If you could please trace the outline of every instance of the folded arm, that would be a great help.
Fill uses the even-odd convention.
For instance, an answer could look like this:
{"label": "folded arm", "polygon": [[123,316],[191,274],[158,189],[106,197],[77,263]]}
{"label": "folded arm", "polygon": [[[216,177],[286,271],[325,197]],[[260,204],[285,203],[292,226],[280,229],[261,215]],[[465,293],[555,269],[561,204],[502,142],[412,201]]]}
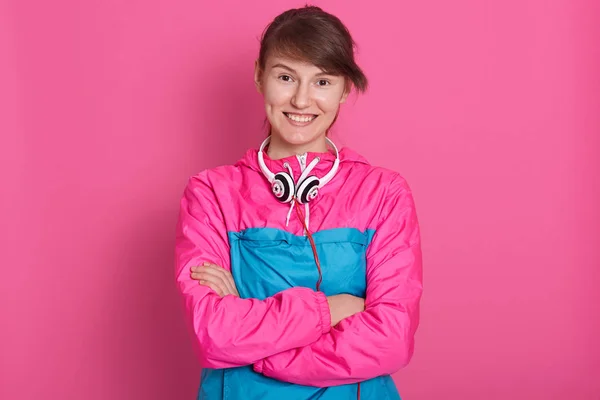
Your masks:
{"label": "folded arm", "polygon": [[190,277],[190,268],[206,262],[215,263],[230,271],[229,245],[223,215],[206,173],[190,179],[181,201],[176,240],[175,258],[177,286],[185,302],[187,317],[197,342],[202,367],[223,368],[248,365],[266,357],[294,348],[308,345],[330,330],[330,312],[325,294],[306,288],[290,288],[264,300],[244,299],[233,296],[221,297],[208,287],[200,285]]}
{"label": "folded arm", "polygon": [[328,333],[312,344],[273,355],[255,363],[254,370],[274,379],[298,384],[323,387],[360,382],[374,377],[393,373],[407,365],[413,354],[414,335],[419,322],[419,304],[422,291],[422,262],[419,229],[412,195],[405,181],[399,177],[393,183],[374,237],[367,254],[367,288],[365,304],[365,311],[343,320]]}

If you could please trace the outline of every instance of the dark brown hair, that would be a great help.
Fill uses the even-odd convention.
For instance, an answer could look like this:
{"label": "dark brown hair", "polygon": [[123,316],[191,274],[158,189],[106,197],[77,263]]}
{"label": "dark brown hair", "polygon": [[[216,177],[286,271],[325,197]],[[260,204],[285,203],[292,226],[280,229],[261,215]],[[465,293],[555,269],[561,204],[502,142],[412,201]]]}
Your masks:
{"label": "dark brown hair", "polygon": [[327,73],[345,77],[360,92],[366,91],[368,84],[367,78],[354,60],[354,50],[356,45],[345,25],[335,16],[324,11],[320,7],[306,5],[302,8],[288,10],[277,16],[266,28],[262,35],[258,62],[261,70],[265,71],[267,56],[274,55],[312,63]]}

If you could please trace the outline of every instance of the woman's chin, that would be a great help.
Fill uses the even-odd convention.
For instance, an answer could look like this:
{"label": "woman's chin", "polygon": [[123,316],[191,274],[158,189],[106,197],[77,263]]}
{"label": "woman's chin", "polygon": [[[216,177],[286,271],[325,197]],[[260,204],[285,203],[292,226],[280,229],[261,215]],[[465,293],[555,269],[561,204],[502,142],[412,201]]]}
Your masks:
{"label": "woman's chin", "polygon": [[274,136],[278,136],[281,141],[289,145],[297,146],[301,146],[313,143],[318,140],[325,137],[325,132],[316,132],[313,130],[294,130],[292,131],[284,130],[279,133],[274,133]]}

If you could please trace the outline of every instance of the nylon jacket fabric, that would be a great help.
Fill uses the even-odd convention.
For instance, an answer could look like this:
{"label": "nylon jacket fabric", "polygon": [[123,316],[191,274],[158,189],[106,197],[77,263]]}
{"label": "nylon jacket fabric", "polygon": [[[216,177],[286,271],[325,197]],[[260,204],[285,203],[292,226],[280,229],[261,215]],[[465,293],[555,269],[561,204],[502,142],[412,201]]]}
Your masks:
{"label": "nylon jacket fabric", "polygon": [[[340,166],[334,178],[320,190],[318,197],[309,203],[308,219],[322,267],[321,291],[315,291],[318,273],[312,250],[301,221],[294,211],[286,227],[290,205],[278,202],[258,165],[256,149],[250,149],[237,164],[206,170],[190,178],[182,198],[176,238],[176,281],[183,298],[203,371],[198,395],[199,399],[281,399],[292,400],[356,398],[357,383],[361,382],[361,399],[398,399],[399,395],[390,375],[408,364],[413,354],[415,332],[419,323],[419,306],[422,290],[422,262],[419,227],[412,193],[406,181],[396,172],[373,166],[350,148],[340,150]],[[240,295],[222,297],[190,278],[190,267],[209,261],[231,271]],[[265,162],[272,172],[286,171],[285,163],[291,166],[295,181],[315,156],[320,159],[311,174],[322,178],[331,168],[336,156],[330,153],[307,153],[304,161],[295,156],[273,161],[265,153]],[[343,320],[333,328],[326,296],[347,293],[365,298],[365,311]]]}

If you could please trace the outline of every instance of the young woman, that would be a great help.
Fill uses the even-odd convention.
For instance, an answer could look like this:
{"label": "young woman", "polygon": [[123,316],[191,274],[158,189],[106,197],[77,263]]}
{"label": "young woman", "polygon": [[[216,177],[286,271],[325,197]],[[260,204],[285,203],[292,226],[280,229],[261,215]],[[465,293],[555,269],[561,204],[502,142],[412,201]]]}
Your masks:
{"label": "young woman", "polygon": [[327,135],[351,89],[365,91],[367,80],[354,60],[354,41],[340,20],[316,7],[307,7],[286,11],[273,20],[263,35],[259,57],[255,67],[255,84],[264,99],[270,134],[258,149],[251,149],[237,164],[204,171],[191,178],[182,197],[176,248],[176,270],[178,286],[184,298],[203,368],[198,399],[264,400],[355,399],[400,399],[390,375],[407,364],[412,356],[414,335],[418,325],[422,278],[419,228],[411,192],[405,180],[398,173],[371,165],[362,156],[347,148],[338,150]]}

